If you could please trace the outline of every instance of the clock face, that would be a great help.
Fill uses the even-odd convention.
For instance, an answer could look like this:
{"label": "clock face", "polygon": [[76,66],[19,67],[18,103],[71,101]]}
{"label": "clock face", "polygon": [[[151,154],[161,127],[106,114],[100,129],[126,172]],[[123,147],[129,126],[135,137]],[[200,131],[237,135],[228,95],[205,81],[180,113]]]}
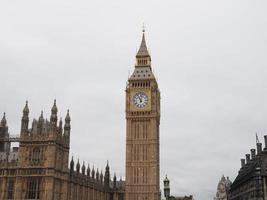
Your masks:
{"label": "clock face", "polygon": [[147,95],[143,92],[140,92],[136,93],[133,97],[133,101],[134,105],[138,108],[143,108],[148,104],[148,100],[149,100]]}

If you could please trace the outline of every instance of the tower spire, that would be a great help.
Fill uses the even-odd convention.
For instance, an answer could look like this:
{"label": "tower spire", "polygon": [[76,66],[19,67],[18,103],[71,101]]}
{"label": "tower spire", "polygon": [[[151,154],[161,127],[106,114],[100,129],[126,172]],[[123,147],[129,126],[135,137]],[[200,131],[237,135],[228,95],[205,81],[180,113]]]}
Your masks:
{"label": "tower spire", "polygon": [[145,30],[143,27],[142,34],[142,39],[141,44],[138,51],[136,56],[137,58],[144,57],[150,57],[147,47],[146,43],[145,34]]}

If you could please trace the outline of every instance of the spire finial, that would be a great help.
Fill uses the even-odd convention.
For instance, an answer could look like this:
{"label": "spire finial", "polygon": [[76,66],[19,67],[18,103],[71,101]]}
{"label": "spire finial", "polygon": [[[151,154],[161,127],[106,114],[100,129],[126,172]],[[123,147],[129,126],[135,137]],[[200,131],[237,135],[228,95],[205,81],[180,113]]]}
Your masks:
{"label": "spire finial", "polygon": [[145,24],[143,22],[142,28],[142,32],[145,33]]}

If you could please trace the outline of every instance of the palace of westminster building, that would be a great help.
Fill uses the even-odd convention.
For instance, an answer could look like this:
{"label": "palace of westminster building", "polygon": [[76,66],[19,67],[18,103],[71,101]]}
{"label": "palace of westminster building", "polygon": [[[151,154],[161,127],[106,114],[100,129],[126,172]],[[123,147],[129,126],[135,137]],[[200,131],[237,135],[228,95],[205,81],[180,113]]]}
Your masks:
{"label": "palace of westminster building", "polygon": [[[125,181],[117,180],[116,176],[111,177],[108,163],[107,163],[104,174],[80,162],[74,163],[72,158],[69,162],[69,157],[71,126],[71,119],[68,110],[65,118],[64,125],[61,119],[58,121],[56,100],[52,106],[50,120],[45,120],[42,112],[38,119],[33,119],[31,128],[29,125],[29,109],[27,101],[23,111],[21,121],[21,129],[19,135],[14,135],[9,134],[5,113],[0,123],[0,200],[12,199],[21,200],[31,200],[35,199],[46,200],[160,200],[159,165],[159,146],[160,102],[160,94],[157,82],[153,74],[151,66],[151,58],[147,49],[144,32],[143,30],[142,42],[136,56],[136,62],[133,74],[129,77],[126,89],[126,174]],[[11,142],[17,142],[20,146],[11,148]]]}

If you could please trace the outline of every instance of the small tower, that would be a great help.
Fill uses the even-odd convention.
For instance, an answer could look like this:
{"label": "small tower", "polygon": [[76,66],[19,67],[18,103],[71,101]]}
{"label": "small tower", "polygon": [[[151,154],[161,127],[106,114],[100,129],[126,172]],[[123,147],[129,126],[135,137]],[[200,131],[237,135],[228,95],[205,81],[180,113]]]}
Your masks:
{"label": "small tower", "polygon": [[100,183],[103,184],[103,174],[101,169],[100,176]]}
{"label": "small tower", "polygon": [[21,136],[26,134],[27,136],[28,132],[29,118],[29,113],[28,102],[27,100],[25,106],[23,110],[23,114],[21,122]]}
{"label": "small tower", "polygon": [[99,181],[99,172],[97,167],[96,176],[96,180]]}
{"label": "small tower", "polygon": [[70,163],[70,171],[73,172],[74,170],[74,166],[73,155]]}
{"label": "small tower", "polygon": [[163,182],[164,182],[164,195],[167,200],[170,196],[170,182],[168,178],[167,179],[167,174],[166,176]]}
{"label": "small tower", "polygon": [[90,177],[90,167],[88,163],[87,172],[87,176]]}
{"label": "small tower", "polygon": [[41,114],[38,120],[37,127],[37,133],[40,134],[42,133],[43,128],[44,124],[43,111],[41,111]]}
{"label": "small tower", "polygon": [[105,188],[108,189],[109,188],[110,180],[110,174],[108,160],[107,162],[106,169],[105,169],[104,184]]}
{"label": "small tower", "polygon": [[0,123],[0,152],[9,152],[10,150],[10,142],[1,141],[1,139],[7,138],[9,137],[8,130],[7,122],[5,113],[4,113]]}
{"label": "small tower", "polygon": [[95,172],[94,165],[91,173],[92,173],[92,179],[95,179]]}
{"label": "small tower", "polygon": [[4,113],[2,118],[1,121],[0,126],[2,127],[6,127],[7,122],[6,119],[5,113]]}
{"label": "small tower", "polygon": [[79,173],[80,173],[80,167],[79,158],[78,161],[76,165],[76,172]]}
{"label": "small tower", "polygon": [[82,171],[82,175],[85,175],[85,165],[83,161]]}
{"label": "small tower", "polygon": [[53,129],[55,130],[57,126],[57,114],[58,110],[56,104],[56,100],[54,100],[54,103],[51,109],[50,124],[51,122],[52,128]]}
{"label": "small tower", "polygon": [[114,173],[113,182],[113,189],[115,190],[117,187],[117,182],[116,173]]}
{"label": "small tower", "polygon": [[69,110],[67,110],[67,114],[65,118],[64,132],[63,136],[65,141],[67,145],[68,147],[70,143],[70,134],[71,124],[70,126],[71,119],[69,114]]}

